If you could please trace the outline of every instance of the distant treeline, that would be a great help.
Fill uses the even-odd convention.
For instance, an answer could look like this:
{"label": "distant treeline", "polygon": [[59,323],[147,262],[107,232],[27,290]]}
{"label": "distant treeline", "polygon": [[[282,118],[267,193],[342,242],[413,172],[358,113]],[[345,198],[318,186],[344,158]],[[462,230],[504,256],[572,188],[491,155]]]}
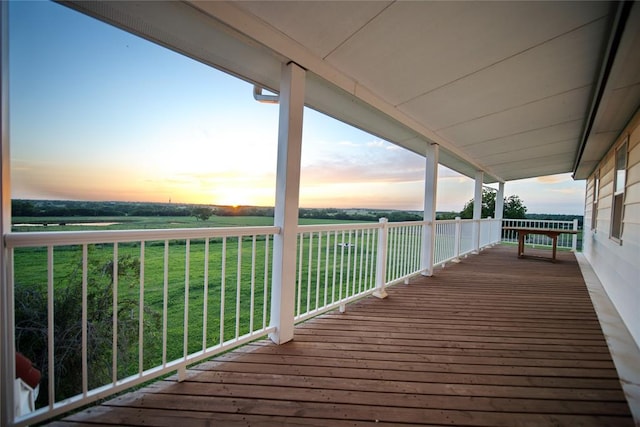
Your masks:
{"label": "distant treeline", "polygon": [[[213,215],[220,216],[253,216],[274,217],[274,207],[246,206],[227,206],[184,204],[139,202],[98,202],[76,201],[26,200],[12,200],[12,216],[17,217],[95,217],[156,216],[193,216],[205,220]],[[423,215],[414,212],[402,211],[378,211],[362,209],[318,209],[300,208],[299,213],[300,218],[328,219],[366,221],[376,221],[383,216],[393,222],[421,220]]]}
{"label": "distant treeline", "polygon": [[539,220],[543,220],[566,221],[572,221],[576,218],[578,221],[578,226],[581,230],[583,227],[583,215],[575,215],[553,214],[526,214],[526,219]]}
{"label": "distant treeline", "polygon": [[17,217],[76,217],[80,216],[99,217],[142,216],[191,216],[193,207],[196,206],[178,204],[152,203],[115,202],[58,201],[41,200],[12,200],[12,216]]}
{"label": "distant treeline", "polygon": [[[12,200],[12,217],[90,217],[161,216],[194,216],[205,220],[212,215],[221,216],[253,216],[274,217],[274,207],[246,206],[224,206],[170,203],[126,202],[52,201],[48,200]],[[350,209],[325,208],[321,209],[301,208],[298,213],[300,218],[347,220],[358,221],[377,221],[382,217],[388,218],[390,222],[411,221],[418,221],[423,219],[422,213],[415,211]],[[576,217],[581,229],[583,217],[578,215],[544,214],[527,214],[527,219],[572,221]],[[458,212],[437,212],[437,219],[453,219],[461,214]]]}

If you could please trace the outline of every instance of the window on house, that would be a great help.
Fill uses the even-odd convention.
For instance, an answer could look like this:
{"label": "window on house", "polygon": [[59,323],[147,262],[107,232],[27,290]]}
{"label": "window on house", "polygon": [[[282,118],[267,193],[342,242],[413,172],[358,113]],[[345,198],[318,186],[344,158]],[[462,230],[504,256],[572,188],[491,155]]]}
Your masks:
{"label": "window on house", "polygon": [[597,229],[598,203],[599,197],[600,175],[600,172],[601,171],[597,170],[594,176],[594,184],[593,193],[591,227],[592,231]]}
{"label": "window on house", "polygon": [[627,145],[628,138],[616,151],[615,156],[614,194],[613,199],[612,220],[611,237],[617,240],[620,240],[622,235],[624,203],[624,195],[626,179]]}

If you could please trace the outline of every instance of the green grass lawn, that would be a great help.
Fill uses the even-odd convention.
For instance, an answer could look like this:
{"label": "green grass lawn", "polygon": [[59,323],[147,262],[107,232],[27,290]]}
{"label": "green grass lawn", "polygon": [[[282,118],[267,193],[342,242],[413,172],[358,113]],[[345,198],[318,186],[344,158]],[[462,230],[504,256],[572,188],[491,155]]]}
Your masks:
{"label": "green grass lawn", "polygon": [[[121,216],[117,217],[16,217],[12,218],[13,231],[26,232],[100,230],[128,230],[151,229],[215,227],[271,226],[273,225],[273,218],[260,216],[213,216],[206,221],[199,220],[194,217],[181,216],[173,217],[160,216],[152,217],[134,217]],[[363,221],[352,221],[325,219],[302,218],[298,221],[300,225],[330,224],[361,223]],[[80,225],[83,224],[96,224],[94,223],[113,224],[109,225]],[[27,226],[16,226],[16,224],[30,224]]]}

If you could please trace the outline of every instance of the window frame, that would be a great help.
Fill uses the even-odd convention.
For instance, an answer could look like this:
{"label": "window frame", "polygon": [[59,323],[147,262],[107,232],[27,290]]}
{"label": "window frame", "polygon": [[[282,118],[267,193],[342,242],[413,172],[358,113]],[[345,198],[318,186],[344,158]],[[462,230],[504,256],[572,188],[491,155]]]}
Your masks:
{"label": "window frame", "polygon": [[[611,217],[610,238],[622,246],[622,241],[624,217],[624,200],[626,191],[626,187],[628,164],[628,146],[629,136],[627,135],[622,142],[614,151],[613,186],[611,212]],[[619,156],[622,152],[624,156],[624,162],[622,170],[619,167]],[[619,170],[623,171],[622,182],[620,182]]]}

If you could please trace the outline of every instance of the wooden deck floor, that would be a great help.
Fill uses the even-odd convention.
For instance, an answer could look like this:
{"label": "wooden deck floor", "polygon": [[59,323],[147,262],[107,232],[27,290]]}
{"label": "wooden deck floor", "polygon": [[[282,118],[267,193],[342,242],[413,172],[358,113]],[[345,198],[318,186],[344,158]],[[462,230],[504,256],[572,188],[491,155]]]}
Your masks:
{"label": "wooden deck floor", "polygon": [[386,300],[368,298],[347,307],[347,313],[332,312],[297,327],[294,342],[278,346],[262,340],[189,370],[189,379],[179,384],[172,377],[55,423],[62,426],[94,425],[197,426],[277,426],[284,425],[349,426],[373,425],[576,426],[634,425],[593,307],[573,254],[560,252],[557,264],[537,259],[517,259],[515,247],[495,247],[445,269],[438,269],[433,278],[418,278],[410,284],[392,287]]}

